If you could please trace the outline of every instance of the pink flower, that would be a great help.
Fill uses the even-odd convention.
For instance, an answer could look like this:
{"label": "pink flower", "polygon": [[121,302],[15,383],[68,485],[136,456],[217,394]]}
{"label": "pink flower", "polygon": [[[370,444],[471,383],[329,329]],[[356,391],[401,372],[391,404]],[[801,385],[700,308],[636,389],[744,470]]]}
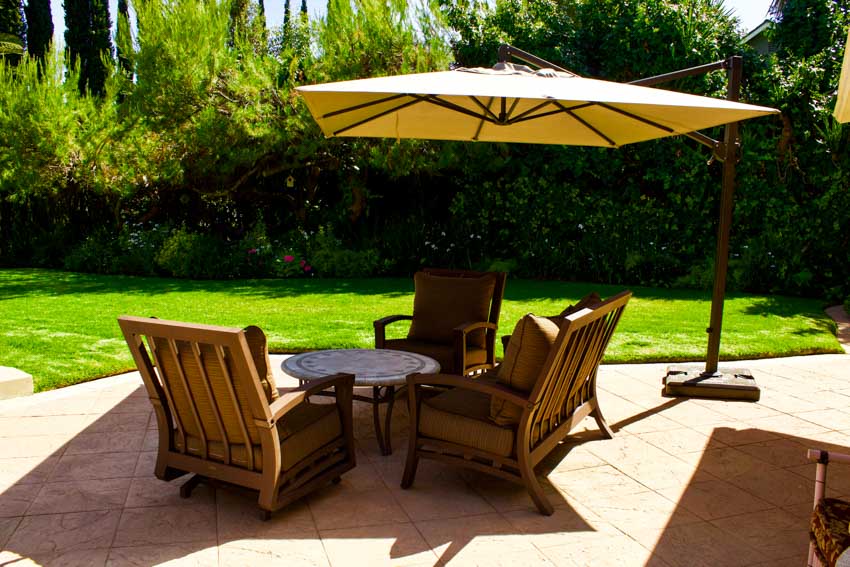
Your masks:
{"label": "pink flower", "polygon": [[246,252],[250,255],[255,254],[259,251],[255,248],[251,248],[253,249],[250,249]]}
{"label": "pink flower", "polygon": [[285,262],[289,263],[294,261],[294,256],[290,255],[287,255],[283,258]]}
{"label": "pink flower", "polygon": [[304,271],[307,272],[311,271],[312,269],[312,267],[308,264],[304,266]]}
{"label": "pink flower", "polygon": [[306,261],[305,260],[301,260],[299,263],[300,266],[304,267],[306,265]]}

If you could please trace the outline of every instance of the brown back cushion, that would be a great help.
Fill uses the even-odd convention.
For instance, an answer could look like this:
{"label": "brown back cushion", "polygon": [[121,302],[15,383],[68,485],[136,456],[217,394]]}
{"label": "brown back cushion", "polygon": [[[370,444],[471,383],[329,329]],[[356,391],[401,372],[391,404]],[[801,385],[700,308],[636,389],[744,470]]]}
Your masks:
{"label": "brown back cushion", "polygon": [[[496,280],[490,275],[474,278],[448,277],[431,275],[423,272],[417,272],[414,277],[415,290],[413,320],[408,335],[410,339],[447,343],[453,340],[453,329],[462,323],[487,321]],[[482,348],[486,345],[484,329],[468,334],[468,344]]]}
{"label": "brown back cushion", "polygon": [[594,309],[603,302],[597,292],[591,292],[583,297],[575,304],[568,307],[562,311],[559,315],[546,317],[560,325],[566,317],[585,308]]}
{"label": "brown back cushion", "polygon": [[[498,381],[518,391],[531,392],[541,372],[560,329],[558,324],[545,317],[528,314],[518,322],[511,336],[506,350],[505,357],[496,374]],[[499,425],[518,424],[523,409],[512,403],[494,397],[491,401],[490,418]]]}

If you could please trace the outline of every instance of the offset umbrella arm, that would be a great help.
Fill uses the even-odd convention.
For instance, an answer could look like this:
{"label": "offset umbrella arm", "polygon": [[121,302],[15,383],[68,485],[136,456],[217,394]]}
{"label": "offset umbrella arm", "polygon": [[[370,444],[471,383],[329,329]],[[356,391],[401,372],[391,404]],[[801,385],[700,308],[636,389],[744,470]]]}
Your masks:
{"label": "offset umbrella arm", "polygon": [[511,57],[540,68],[547,68],[566,73],[575,74],[575,73],[545,60],[539,57],[508,44],[501,44],[498,49],[498,59],[500,63],[508,63]]}

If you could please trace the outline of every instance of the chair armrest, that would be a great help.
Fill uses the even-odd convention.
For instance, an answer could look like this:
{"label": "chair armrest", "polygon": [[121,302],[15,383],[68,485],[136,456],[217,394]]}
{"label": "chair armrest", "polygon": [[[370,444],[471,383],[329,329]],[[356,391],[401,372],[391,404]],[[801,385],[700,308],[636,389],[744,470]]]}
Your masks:
{"label": "chair armrest", "polygon": [[385,327],[392,323],[403,320],[408,320],[412,321],[413,317],[410,315],[392,315],[373,321],[374,332],[375,336],[375,341],[374,345],[376,349],[381,349],[385,348]]}
{"label": "chair armrest", "polygon": [[454,334],[459,332],[465,335],[475,330],[480,329],[486,329],[495,331],[497,329],[497,325],[493,323],[485,321],[479,322],[465,322],[460,325],[456,326],[453,330]]}
{"label": "chair armrest", "polygon": [[269,406],[272,414],[272,423],[276,422],[295,407],[304,401],[309,396],[320,391],[333,387],[337,388],[337,393],[341,390],[352,390],[355,378],[353,374],[341,373],[334,375],[310,381],[300,387],[283,394]]}
{"label": "chair armrest", "polygon": [[402,320],[411,320],[413,319],[412,315],[393,315],[389,316],[373,321],[373,327],[377,328],[380,327],[384,327],[392,323]]}
{"label": "chair armrest", "polygon": [[421,385],[432,385],[454,387],[485,393],[511,402],[522,407],[533,407],[534,405],[529,401],[528,396],[504,385],[491,382],[486,382],[456,375],[442,374],[425,374],[417,373],[407,376],[407,384],[411,389]]}
{"label": "chair armrest", "polygon": [[827,451],[812,449],[807,450],[807,457],[810,461],[814,461],[826,464],[829,462],[837,462],[850,463],[850,455],[831,451]]}

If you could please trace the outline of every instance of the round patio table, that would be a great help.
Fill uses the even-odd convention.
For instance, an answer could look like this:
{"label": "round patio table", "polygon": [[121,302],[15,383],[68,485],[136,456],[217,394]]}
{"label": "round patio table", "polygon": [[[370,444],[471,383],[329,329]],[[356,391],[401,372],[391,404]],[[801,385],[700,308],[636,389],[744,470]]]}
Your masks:
{"label": "round patio table", "polygon": [[[439,372],[440,364],[432,358],[415,353],[385,349],[335,349],[302,353],[290,357],[284,360],[281,365],[283,372],[302,381],[308,381],[342,372],[354,374],[356,387],[372,386],[373,391],[372,396],[368,397],[355,394],[354,399],[372,404],[375,433],[382,455],[391,455],[391,416],[396,394],[396,386],[404,386],[408,375],[415,373],[431,374]],[[383,432],[380,424],[379,405],[386,402],[387,407]]]}

